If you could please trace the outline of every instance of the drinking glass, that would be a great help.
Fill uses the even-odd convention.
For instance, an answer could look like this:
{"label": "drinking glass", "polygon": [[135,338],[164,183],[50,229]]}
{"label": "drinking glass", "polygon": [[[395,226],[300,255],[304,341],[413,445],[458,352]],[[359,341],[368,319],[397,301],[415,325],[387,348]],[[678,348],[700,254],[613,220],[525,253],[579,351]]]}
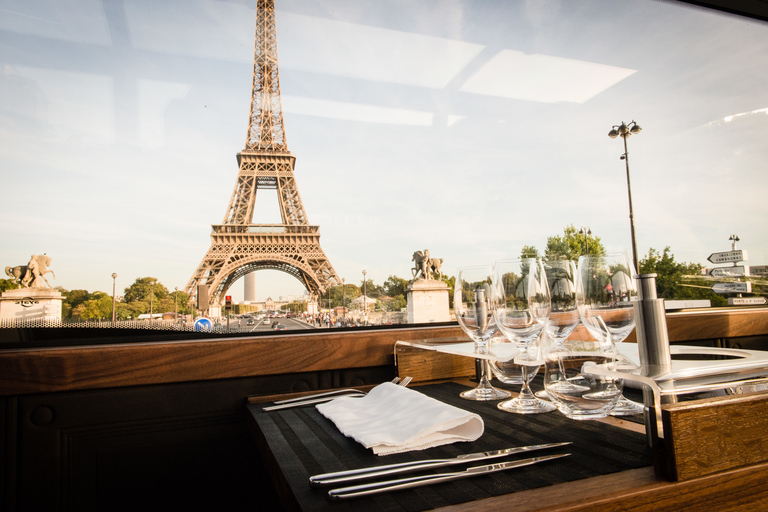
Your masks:
{"label": "drinking glass", "polygon": [[[599,255],[580,256],[578,266],[577,295],[577,305],[582,322],[596,340],[603,341],[607,338],[618,346],[635,328],[634,300],[637,300],[637,287],[634,277],[635,271],[627,252]],[[615,416],[641,414],[644,409],[643,405],[629,400],[621,396],[618,403],[610,414]]]}
{"label": "drinking glass", "polygon": [[[493,275],[493,269],[491,265],[484,266],[462,267],[457,270],[454,288],[454,310],[458,323],[467,335],[475,342],[475,352],[479,355],[487,354],[488,342],[492,336],[498,332],[498,328],[493,316],[493,305],[490,300]],[[477,387],[459,394],[462,398],[479,401],[496,400],[510,397],[510,392],[493,387],[490,382],[490,373],[487,359],[479,358],[480,366],[480,381]]]}
{"label": "drinking glass", "polygon": [[521,352],[514,362],[522,365],[521,372],[522,388],[520,393],[516,398],[500,402],[497,407],[504,411],[525,414],[543,413],[555,410],[555,405],[536,398],[529,387],[528,370],[529,366],[540,366],[542,361],[538,356],[538,350],[531,351],[531,345],[539,339],[550,316],[550,294],[543,268],[537,259],[525,258],[526,259],[504,260],[496,262],[494,269],[492,295],[494,306],[494,316],[499,329]]}
{"label": "drinking glass", "polygon": [[[502,383],[510,385],[521,385],[523,381],[522,378],[523,366],[515,362],[514,358],[506,361],[491,360],[489,363],[492,375]],[[512,346],[512,343],[503,333],[499,332],[492,337],[489,343],[490,350],[492,351],[496,348],[502,346]],[[527,366],[527,379],[529,383],[534,379],[540,368],[540,365]],[[515,351],[519,352],[515,347]]]}
{"label": "drinking glass", "polygon": [[544,383],[548,398],[567,417],[580,420],[602,418],[611,413],[621,397],[622,379],[600,376],[589,370],[596,365],[604,365],[613,366],[617,356],[615,346],[610,336],[602,336],[592,340],[567,339],[552,345],[545,355],[545,372]]}
{"label": "drinking glass", "polygon": [[[572,260],[554,260],[543,263],[546,274],[551,296],[551,309],[550,318],[547,324],[547,334],[555,346],[561,345],[571,334],[580,321],[578,310],[576,304],[576,289],[575,285],[576,265]],[[548,399],[547,391],[543,390],[534,394],[539,398]]]}

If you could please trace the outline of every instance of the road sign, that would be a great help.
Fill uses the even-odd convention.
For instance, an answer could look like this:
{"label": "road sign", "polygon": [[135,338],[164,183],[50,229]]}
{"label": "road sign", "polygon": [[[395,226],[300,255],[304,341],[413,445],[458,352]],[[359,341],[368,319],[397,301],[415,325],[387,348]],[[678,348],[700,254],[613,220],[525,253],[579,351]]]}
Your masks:
{"label": "road sign", "polygon": [[213,324],[211,320],[207,318],[198,318],[194,323],[194,330],[198,332],[205,331],[212,331]]}
{"label": "road sign", "polygon": [[750,266],[750,274],[754,276],[768,276],[768,265],[762,265],[758,266]]}
{"label": "road sign", "polygon": [[709,274],[714,277],[733,277],[750,276],[750,267],[744,266],[733,266],[731,267],[721,267],[709,269]]}
{"label": "road sign", "polygon": [[765,297],[734,297],[727,299],[729,305],[763,305],[767,302]]}
{"label": "road sign", "polygon": [[748,260],[746,251],[740,250],[734,250],[725,252],[713,253],[706,259],[714,264],[727,263],[739,262]]}
{"label": "road sign", "polygon": [[751,282],[735,282],[731,283],[716,283],[711,289],[716,293],[751,293]]}

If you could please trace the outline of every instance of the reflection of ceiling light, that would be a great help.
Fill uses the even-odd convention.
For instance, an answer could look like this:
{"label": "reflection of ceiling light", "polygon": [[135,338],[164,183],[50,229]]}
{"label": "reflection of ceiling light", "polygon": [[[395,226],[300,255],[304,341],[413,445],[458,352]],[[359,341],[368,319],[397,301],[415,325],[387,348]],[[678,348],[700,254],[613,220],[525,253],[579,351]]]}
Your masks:
{"label": "reflection of ceiling light", "polygon": [[460,91],[485,95],[549,103],[564,102],[583,103],[627,77],[633,74],[636,70],[570,59],[541,55],[528,55],[519,51],[505,50],[500,52],[461,86]]}
{"label": "reflection of ceiling light", "polygon": [[727,116],[723,118],[707,123],[706,126],[718,126],[724,123],[730,123],[737,118],[759,114],[768,115],[768,108],[761,108],[763,109],[752,110],[754,111],[745,112]]}
{"label": "reflection of ceiling light", "polygon": [[373,123],[418,126],[430,126],[433,122],[433,114],[429,112],[373,106],[360,104],[312,99],[304,97],[289,96],[283,95],[283,111],[292,113],[336,119]]}
{"label": "reflection of ceiling light", "polygon": [[367,80],[442,89],[473,59],[481,52],[484,46],[465,42],[307,16],[282,11],[277,14],[278,35],[281,67]]}

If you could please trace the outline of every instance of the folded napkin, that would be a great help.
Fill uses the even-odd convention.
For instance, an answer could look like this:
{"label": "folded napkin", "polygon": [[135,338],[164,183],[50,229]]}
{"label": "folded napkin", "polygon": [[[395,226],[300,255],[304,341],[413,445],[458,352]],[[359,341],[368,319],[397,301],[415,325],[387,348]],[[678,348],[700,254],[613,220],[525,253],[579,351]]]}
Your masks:
{"label": "folded napkin", "polygon": [[315,406],[321,414],[332,421],[343,434],[354,439],[378,455],[384,455],[428,448],[452,443],[458,441],[474,441],[482,435],[485,424],[480,416],[434,399],[416,391],[387,382],[375,387],[365,396],[360,398],[343,397]]}

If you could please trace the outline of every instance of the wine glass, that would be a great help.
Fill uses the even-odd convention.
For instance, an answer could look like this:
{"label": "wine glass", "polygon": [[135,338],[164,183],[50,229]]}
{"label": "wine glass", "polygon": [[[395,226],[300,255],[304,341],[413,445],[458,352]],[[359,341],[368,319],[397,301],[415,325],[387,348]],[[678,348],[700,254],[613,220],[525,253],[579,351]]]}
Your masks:
{"label": "wine glass", "polygon": [[[617,346],[634,330],[636,322],[633,303],[637,300],[637,287],[634,277],[635,271],[627,252],[581,256],[578,265],[577,302],[579,313],[582,321],[592,336],[600,340],[609,337]],[[616,416],[641,414],[644,409],[643,405],[629,400],[621,396],[618,403],[610,414]]]}
{"label": "wine glass", "polygon": [[514,361],[522,366],[522,390],[516,398],[500,402],[497,407],[504,411],[525,414],[543,413],[555,410],[555,405],[536,398],[529,387],[528,376],[529,366],[541,366],[541,360],[531,349],[531,345],[539,339],[550,316],[550,295],[545,273],[539,261],[533,258],[497,261],[494,268],[493,289],[494,316],[500,330],[522,352]]}
{"label": "wine glass", "polygon": [[[576,266],[572,260],[553,260],[543,263],[546,274],[551,296],[551,311],[549,321],[547,325],[547,333],[555,347],[560,346],[571,334],[580,321],[578,310],[576,304],[576,288],[575,284]],[[543,390],[534,394],[539,398],[548,399],[547,391]]]}
{"label": "wine glass", "polygon": [[[489,339],[499,331],[493,316],[493,306],[491,302],[491,288],[494,268],[490,265],[482,266],[462,267],[457,270],[454,288],[454,310],[458,323],[464,331],[475,343],[475,352],[479,355],[486,354]],[[496,400],[510,397],[510,392],[493,387],[490,382],[490,373],[487,359],[479,358],[480,366],[480,381],[477,387],[459,394],[462,398],[479,401]]]}

